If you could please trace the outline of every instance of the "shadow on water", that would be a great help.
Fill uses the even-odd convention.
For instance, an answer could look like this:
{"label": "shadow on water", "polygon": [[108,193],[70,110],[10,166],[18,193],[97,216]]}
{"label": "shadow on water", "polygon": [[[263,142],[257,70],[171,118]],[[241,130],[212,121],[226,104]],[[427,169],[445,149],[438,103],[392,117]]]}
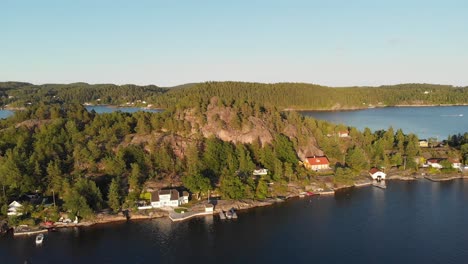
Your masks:
{"label": "shadow on water", "polygon": [[221,220],[216,216],[195,218],[185,222],[174,223],[166,218],[144,221],[133,221],[73,229],[64,229],[46,235],[43,246],[39,248],[34,245],[34,237],[0,238],[0,258],[2,263],[23,263],[25,259],[31,263],[194,263],[252,263],[308,263],[313,260],[323,263],[401,263],[464,263],[468,257],[468,252],[465,247],[468,243],[468,229],[463,228],[468,221],[466,206],[468,202],[468,185],[462,180],[443,183],[437,183],[421,180],[416,182],[389,181],[385,190],[371,186],[341,190],[334,196],[319,196],[294,199],[268,207],[257,208],[239,212],[239,220]]}

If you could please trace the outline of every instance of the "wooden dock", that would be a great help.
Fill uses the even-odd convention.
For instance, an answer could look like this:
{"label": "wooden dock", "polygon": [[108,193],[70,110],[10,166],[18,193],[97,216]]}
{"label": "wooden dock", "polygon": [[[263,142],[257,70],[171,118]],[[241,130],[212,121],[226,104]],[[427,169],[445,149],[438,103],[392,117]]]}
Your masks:
{"label": "wooden dock", "polygon": [[42,229],[38,230],[34,230],[26,231],[14,232],[13,235],[15,236],[30,235],[34,235],[42,233],[46,233],[49,231],[46,229]]}
{"label": "wooden dock", "polygon": [[333,190],[329,191],[323,191],[317,193],[320,195],[334,195],[335,193],[335,191]]}
{"label": "wooden dock", "polygon": [[198,216],[214,215],[213,214],[213,212],[188,212],[181,214],[173,212],[172,211],[169,215],[169,217],[173,222],[182,221]]}

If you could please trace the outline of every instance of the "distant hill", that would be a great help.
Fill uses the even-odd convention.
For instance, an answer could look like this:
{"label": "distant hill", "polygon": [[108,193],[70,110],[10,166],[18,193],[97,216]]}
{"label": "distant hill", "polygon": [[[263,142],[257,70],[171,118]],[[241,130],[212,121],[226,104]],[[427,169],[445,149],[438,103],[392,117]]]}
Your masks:
{"label": "distant hill", "polygon": [[29,103],[50,102],[72,102],[98,104],[122,105],[143,106],[151,104],[155,107],[168,108],[180,103],[193,105],[206,98],[217,97],[226,103],[247,101],[274,106],[280,109],[311,110],[332,110],[359,109],[373,107],[408,105],[433,105],[456,104],[468,104],[468,89],[464,87],[457,87],[446,85],[422,84],[404,84],[388,86],[368,87],[342,87],[338,88],[304,83],[283,83],[271,84],[236,82],[216,82],[192,83],[171,87],[159,87],[154,85],[142,86],[135,85],[91,84],[83,83],[34,85],[29,83],[15,82],[2,82],[0,86],[0,104],[18,107]]}
{"label": "distant hill", "polygon": [[181,89],[170,90],[158,97],[155,103],[162,107],[168,107],[184,100],[188,102],[197,102],[204,98],[218,97],[228,103],[232,101],[242,101],[255,102],[266,105],[272,105],[282,109],[304,109],[327,110],[358,109],[372,107],[406,105],[468,104],[468,89],[464,87],[456,87],[444,85],[420,84],[405,84],[390,86],[368,87],[351,87],[335,88],[311,84],[299,83],[285,83],[269,84],[234,82],[208,82]]}

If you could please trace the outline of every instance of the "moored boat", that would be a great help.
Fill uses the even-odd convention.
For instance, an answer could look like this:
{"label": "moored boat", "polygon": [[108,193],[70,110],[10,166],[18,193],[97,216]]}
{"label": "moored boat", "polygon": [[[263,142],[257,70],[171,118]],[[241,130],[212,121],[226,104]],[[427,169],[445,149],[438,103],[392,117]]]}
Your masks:
{"label": "moored boat", "polygon": [[44,238],[44,234],[39,234],[38,236],[37,234],[35,241],[36,245],[41,245],[43,242]]}

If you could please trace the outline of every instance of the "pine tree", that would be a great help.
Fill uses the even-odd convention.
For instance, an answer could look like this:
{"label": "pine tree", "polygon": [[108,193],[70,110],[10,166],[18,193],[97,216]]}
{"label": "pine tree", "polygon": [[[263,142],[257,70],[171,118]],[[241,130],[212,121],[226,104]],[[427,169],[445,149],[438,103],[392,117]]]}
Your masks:
{"label": "pine tree", "polygon": [[108,204],[111,209],[116,213],[120,210],[121,203],[120,200],[120,186],[119,179],[120,178],[116,177],[112,179],[112,180],[109,187],[108,200]]}

